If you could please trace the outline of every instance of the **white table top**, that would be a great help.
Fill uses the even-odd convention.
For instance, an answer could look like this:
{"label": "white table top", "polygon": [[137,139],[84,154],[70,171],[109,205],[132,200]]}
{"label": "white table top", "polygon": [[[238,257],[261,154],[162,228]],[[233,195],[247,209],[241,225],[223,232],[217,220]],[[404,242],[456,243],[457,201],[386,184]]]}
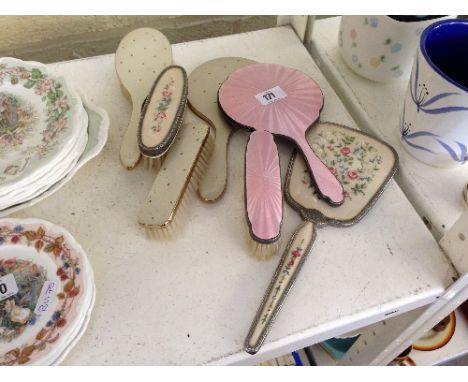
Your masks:
{"label": "white table top", "polygon": [[[242,351],[243,341],[279,258],[263,263],[249,257],[244,239],[245,223],[243,195],[243,159],[247,133],[239,131],[234,134],[229,147],[229,184],[224,197],[217,204],[205,204],[197,199],[189,207],[185,227],[174,243],[162,243],[148,239],[135,218],[154,178],[141,166],[132,171],[123,170],[118,155],[121,138],[130,116],[131,107],[121,90],[114,68],[114,55],[107,55],[52,65],[86,94],[90,100],[108,111],[111,123],[108,141],[102,153],[88,164],[60,191],[36,205],[17,213],[14,217],[39,217],[66,227],[84,247],[94,268],[97,291],[97,299],[88,330],[63,363],[70,365],[141,365],[255,363],[382,319],[387,312],[402,312],[433,301],[450,283],[454,273],[435,241],[394,180],[370,213],[357,226],[342,229],[329,227],[319,230],[315,245],[262,350],[255,358]],[[356,126],[300,41],[289,26],[248,33],[174,45],[174,62],[184,66],[189,72],[202,62],[218,57],[235,55],[265,62],[279,63],[300,69],[313,76],[323,89],[326,100],[322,119]],[[283,228],[283,248],[300,220],[298,214],[285,204]],[[283,142],[280,149],[283,176],[292,148]]]}
{"label": "white table top", "polygon": [[466,208],[462,195],[462,190],[468,181],[468,165],[455,169],[441,169],[432,167],[416,160],[405,150],[400,141],[399,130],[400,117],[407,86],[407,81],[401,81],[390,84],[384,84],[371,81],[356,74],[349,68],[341,57],[338,46],[338,38],[339,26],[341,17],[334,17],[314,22],[312,53],[323,72],[348,108],[353,117],[365,131],[372,132],[395,147],[400,157],[400,164],[401,170],[396,179],[400,186],[408,197],[420,215],[427,220],[428,225],[436,239],[440,239],[447,230],[451,227]]}

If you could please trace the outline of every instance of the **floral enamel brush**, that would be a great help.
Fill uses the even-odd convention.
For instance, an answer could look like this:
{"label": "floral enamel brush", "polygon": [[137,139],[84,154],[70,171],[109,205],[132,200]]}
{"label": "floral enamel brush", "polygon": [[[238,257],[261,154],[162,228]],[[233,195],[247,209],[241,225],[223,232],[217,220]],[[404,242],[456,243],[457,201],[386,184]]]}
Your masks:
{"label": "floral enamel brush", "polygon": [[199,188],[198,193],[201,199],[206,202],[215,202],[221,197],[226,188],[227,182],[227,146],[233,130],[226,121],[219,108],[217,102],[217,95],[219,87],[233,71],[247,65],[257,63],[254,61],[239,57],[224,57],[208,61],[202,64],[192,71],[189,76],[189,90],[188,99],[189,105],[193,112],[210,124],[215,140],[214,150],[212,155],[212,159],[208,165],[206,173],[201,182]]}
{"label": "floral enamel brush", "polygon": [[143,106],[138,131],[138,143],[140,151],[149,166],[159,169],[167,153],[178,133],[179,129],[182,124],[187,102],[187,76],[185,70],[179,66],[168,66],[157,78]]}
{"label": "floral enamel brush", "polygon": [[398,162],[398,158],[394,149],[383,142],[356,130],[332,123],[321,122],[315,125],[308,133],[308,140],[319,157],[339,179],[344,187],[345,202],[338,208],[332,207],[320,198],[302,156],[293,153],[287,170],[285,195],[289,204],[299,212],[304,222],[300,224],[291,238],[283,254],[250,328],[244,346],[247,353],[254,354],[260,349],[285,299],[308,255],[316,236],[316,227],[331,225],[338,227],[347,227],[360,221],[373,206],[396,171]]}
{"label": "floral enamel brush", "polygon": [[140,159],[140,152],[138,147],[137,136],[138,126],[142,105],[150,90],[155,78],[159,75],[164,68],[171,64],[172,60],[172,52],[170,43],[164,35],[157,30],[150,28],[139,28],[128,33],[120,42],[115,55],[115,66],[117,74],[122,85],[131,98],[133,108],[130,121],[122,140],[120,152],[120,159],[123,166],[128,169],[134,168],[138,163]]}

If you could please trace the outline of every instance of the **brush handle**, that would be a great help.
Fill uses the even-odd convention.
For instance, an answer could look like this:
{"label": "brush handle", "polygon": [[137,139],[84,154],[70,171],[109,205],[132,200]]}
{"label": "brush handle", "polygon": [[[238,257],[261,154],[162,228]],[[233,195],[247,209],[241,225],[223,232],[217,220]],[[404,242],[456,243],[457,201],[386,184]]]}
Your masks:
{"label": "brush handle", "polygon": [[137,165],[140,158],[140,152],[138,144],[138,129],[140,118],[142,99],[139,103],[133,100],[133,108],[130,121],[126,131],[125,132],[121,143],[120,152],[120,159],[123,166],[128,169],[132,169]]}
{"label": "brush handle", "polygon": [[342,185],[325,164],[318,157],[311,148],[305,138],[295,139],[304,156],[312,177],[317,187],[317,189],[324,199],[326,199],[330,204],[338,206],[342,204],[344,200],[343,192],[344,192]]}
{"label": "brush handle", "polygon": [[244,344],[245,351],[251,354],[257,353],[264,341],[284,301],[300,270],[310,251],[316,235],[315,227],[312,222],[303,222],[296,230],[289,242],[276,269],[275,273],[250,328]]}
{"label": "brush handle", "polygon": [[198,192],[202,200],[206,202],[214,202],[220,198],[226,189],[227,181],[227,148],[230,137],[232,133],[232,128],[223,120],[217,119],[214,125],[215,143],[213,152],[204,176],[200,184]]}
{"label": "brush handle", "polygon": [[254,131],[250,136],[247,144],[245,156],[245,185],[247,218],[249,223],[250,233],[254,240],[260,242],[267,244],[277,240],[280,234],[283,210],[280,166],[278,150],[271,133],[264,131]]}

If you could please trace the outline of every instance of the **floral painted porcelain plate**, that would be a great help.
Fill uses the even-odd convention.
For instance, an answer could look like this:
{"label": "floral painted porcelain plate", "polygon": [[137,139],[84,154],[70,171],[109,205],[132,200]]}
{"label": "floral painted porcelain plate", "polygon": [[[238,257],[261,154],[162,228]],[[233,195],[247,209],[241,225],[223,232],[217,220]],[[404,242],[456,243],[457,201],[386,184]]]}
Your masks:
{"label": "floral painted porcelain plate", "polygon": [[9,193],[3,196],[0,196],[0,211],[14,205],[20,204],[29,200],[42,193],[56,183],[72,170],[76,164],[87,143],[87,134],[78,139],[72,149],[68,154],[68,158],[52,168],[48,169],[47,173],[25,187],[18,187]]}
{"label": "floral painted porcelain plate", "polygon": [[35,204],[56,192],[68,182],[78,171],[84,165],[99,154],[103,148],[107,140],[109,124],[109,118],[107,112],[103,109],[91,104],[85,99],[82,100],[88,115],[89,126],[88,124],[88,137],[86,146],[78,160],[71,170],[62,178],[57,183],[53,184],[31,199],[19,204],[0,210],[0,217],[3,217]]}
{"label": "floral painted porcelain plate", "polygon": [[91,297],[91,301],[89,305],[88,310],[86,314],[80,327],[79,326],[74,334],[70,337],[74,339],[72,339],[67,348],[64,349],[50,365],[59,365],[66,357],[73,348],[78,342],[85,332],[89,323],[91,316],[92,310],[93,310],[96,298],[96,293],[95,286],[93,283],[93,289]]}
{"label": "floral painted porcelain plate", "polygon": [[65,151],[66,152],[83,127],[83,118],[85,114],[81,100],[77,93],[63,78],[55,76],[42,64],[34,62],[26,62],[12,58],[1,58],[0,63],[0,192],[21,182],[27,183],[27,179],[51,163]]}
{"label": "floral painted porcelain plate", "polygon": [[87,322],[94,298],[93,272],[82,248],[66,230],[45,221],[34,219],[1,219],[0,224],[0,285],[13,275],[16,288],[9,286],[13,294],[3,294],[5,287],[0,292],[0,365],[47,365],[54,362],[75,343],[79,334],[83,332],[83,325]]}
{"label": "floral painted porcelain plate", "polygon": [[73,138],[67,148],[64,148],[63,152],[45,166],[39,169],[26,178],[2,188],[0,192],[0,204],[8,203],[8,199],[15,198],[15,196],[21,193],[32,193],[38,188],[40,184],[54,184],[53,177],[62,173],[72,162],[76,161],[83,151],[87,140],[87,128],[88,122],[87,120],[88,116],[86,115],[82,122],[87,124],[82,127],[82,130],[79,135]]}

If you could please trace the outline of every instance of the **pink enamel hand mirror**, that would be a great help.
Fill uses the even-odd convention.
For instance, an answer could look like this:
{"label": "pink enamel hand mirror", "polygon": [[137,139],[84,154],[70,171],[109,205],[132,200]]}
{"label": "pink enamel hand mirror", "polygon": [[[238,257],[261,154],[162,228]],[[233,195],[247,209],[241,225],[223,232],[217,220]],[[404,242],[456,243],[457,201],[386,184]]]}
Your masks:
{"label": "pink enamel hand mirror", "polygon": [[276,135],[291,139],[304,155],[308,168],[320,194],[329,204],[337,206],[343,203],[343,187],[337,179],[312,150],[305,137],[305,133],[318,118],[323,104],[323,95],[317,83],[300,71],[275,64],[254,64],[235,70],[221,86],[218,93],[218,103],[225,114],[234,124],[261,131],[267,131]]}

